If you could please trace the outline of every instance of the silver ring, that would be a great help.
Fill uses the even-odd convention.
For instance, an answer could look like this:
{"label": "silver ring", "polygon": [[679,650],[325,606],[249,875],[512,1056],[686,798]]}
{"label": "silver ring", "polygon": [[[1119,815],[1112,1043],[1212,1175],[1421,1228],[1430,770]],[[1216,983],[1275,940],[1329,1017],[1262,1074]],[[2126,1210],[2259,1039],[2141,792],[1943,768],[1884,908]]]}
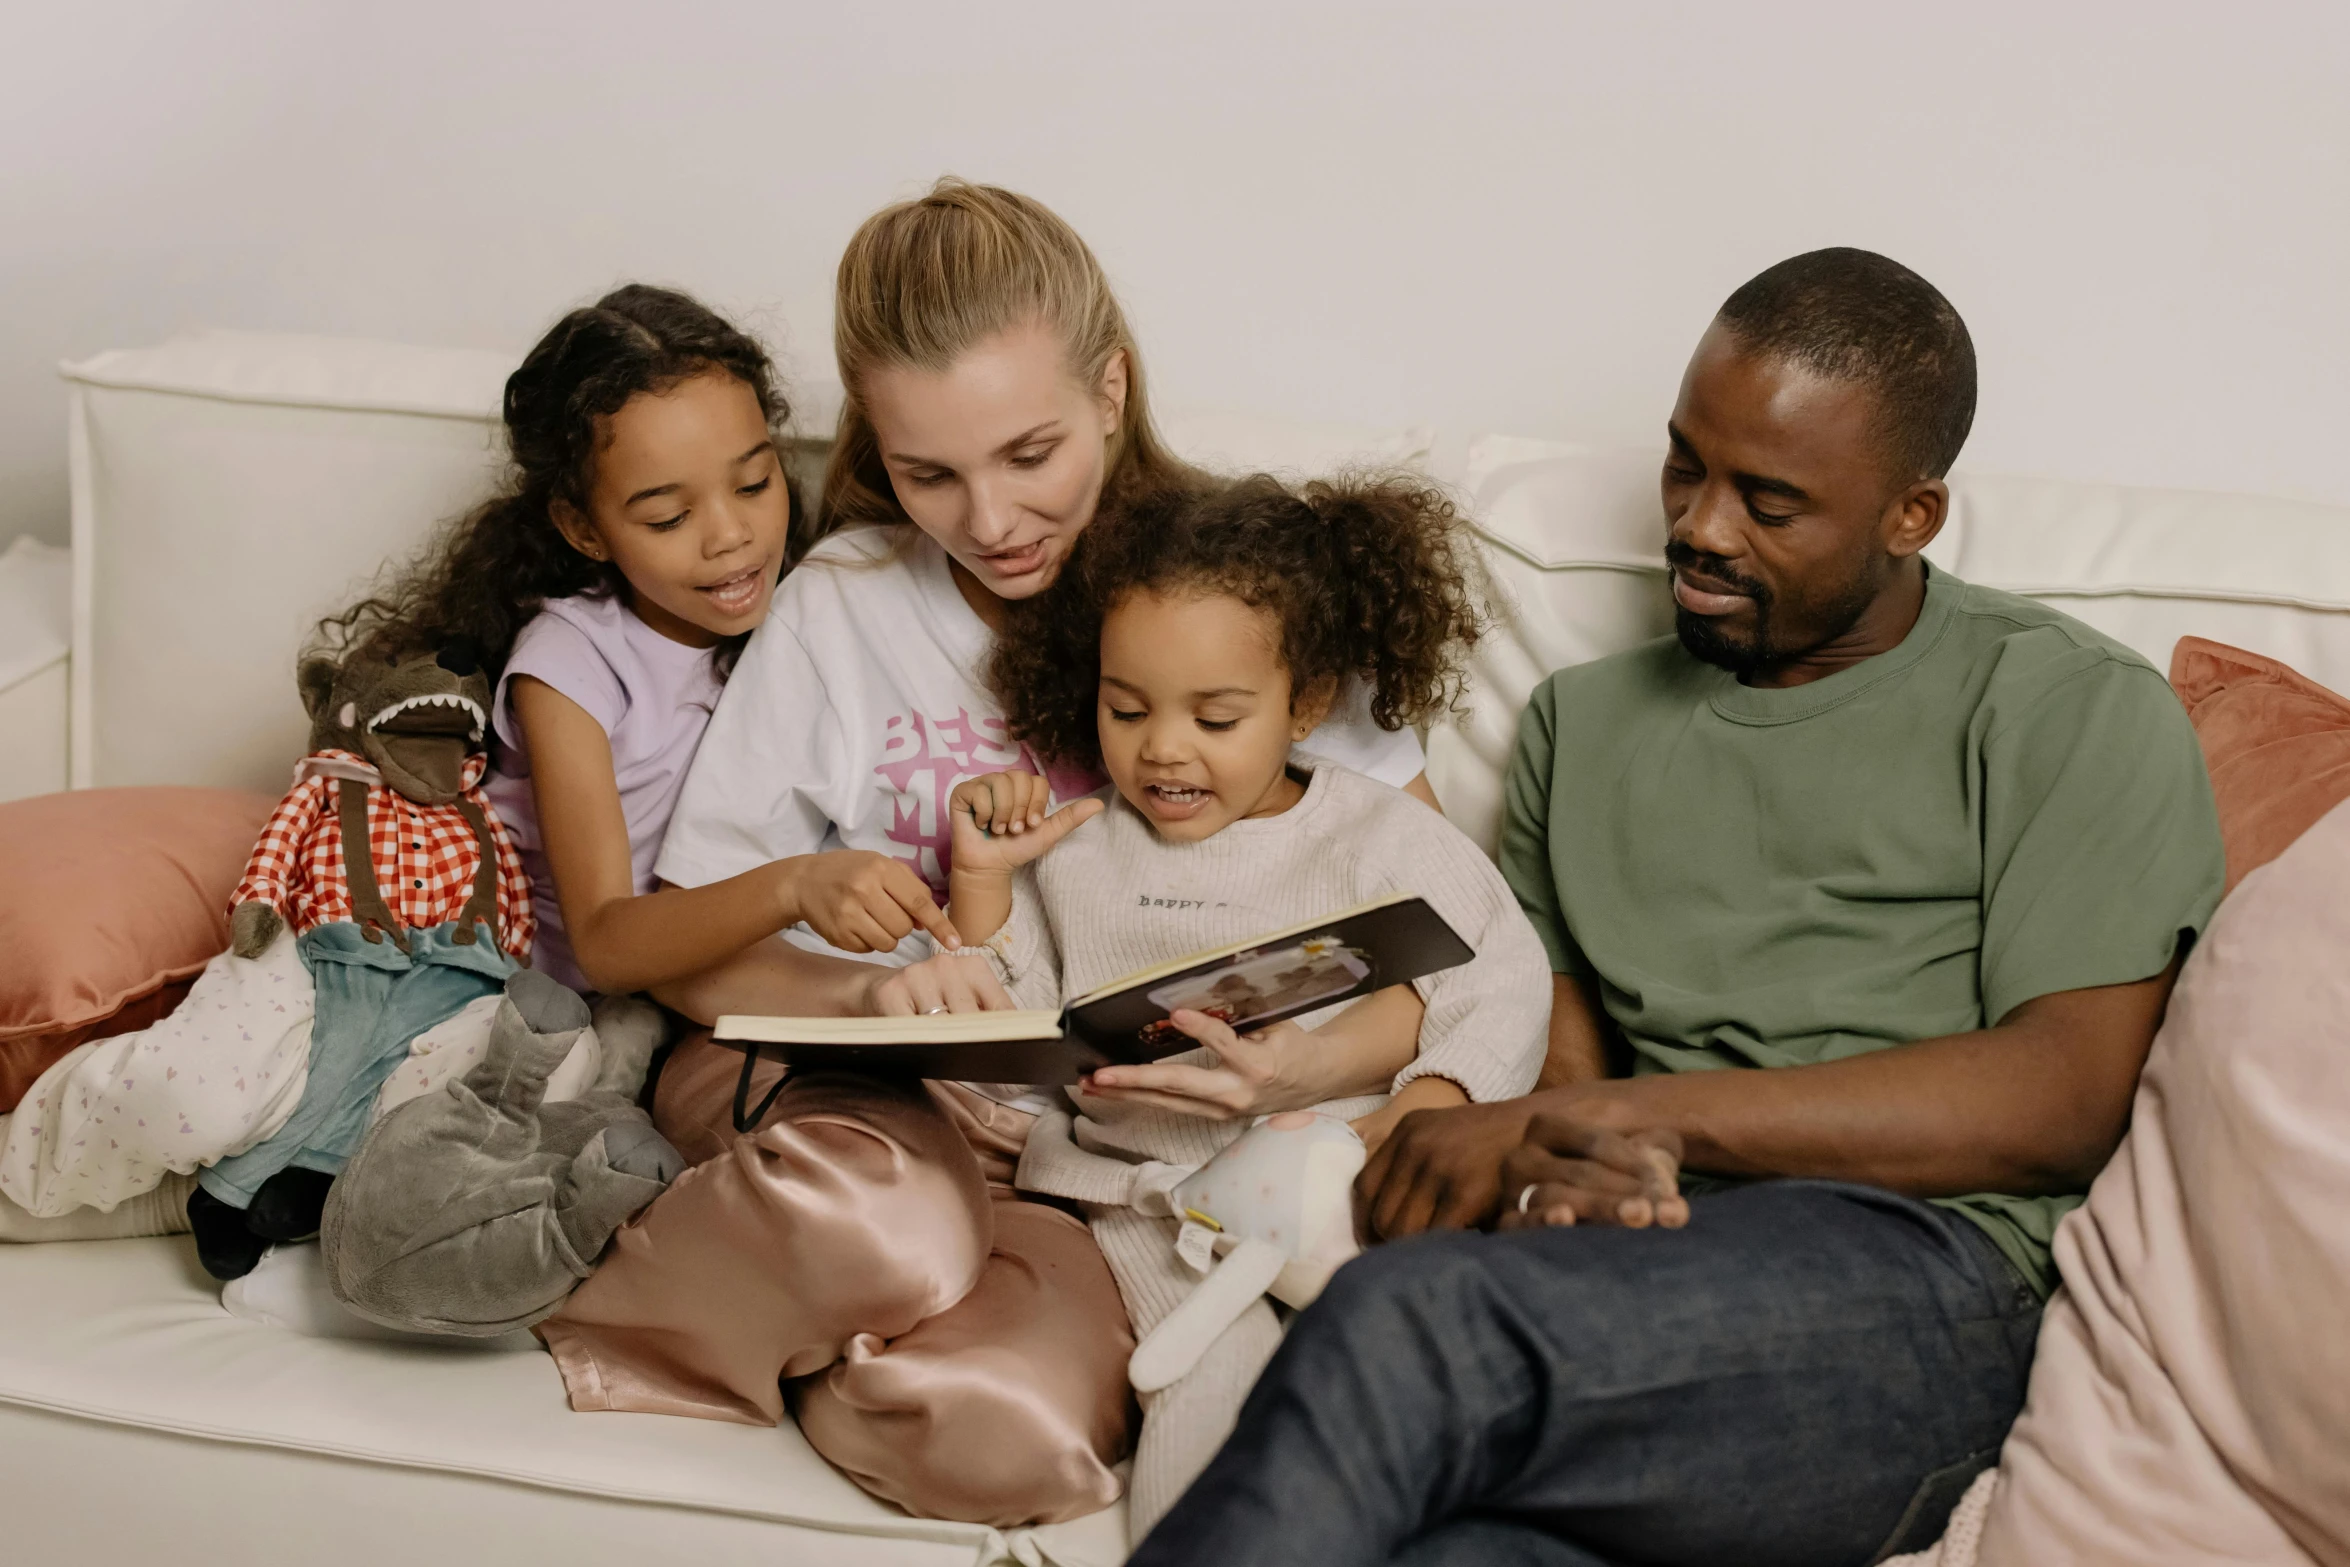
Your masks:
{"label": "silver ring", "polygon": [[1521,1191],[1517,1200],[1516,1208],[1519,1215],[1524,1216],[1529,1214],[1531,1200],[1540,1183],[1529,1183]]}
{"label": "silver ring", "polygon": [[925,1009],[922,1015],[927,1016],[951,1012],[951,1008],[942,1004]]}

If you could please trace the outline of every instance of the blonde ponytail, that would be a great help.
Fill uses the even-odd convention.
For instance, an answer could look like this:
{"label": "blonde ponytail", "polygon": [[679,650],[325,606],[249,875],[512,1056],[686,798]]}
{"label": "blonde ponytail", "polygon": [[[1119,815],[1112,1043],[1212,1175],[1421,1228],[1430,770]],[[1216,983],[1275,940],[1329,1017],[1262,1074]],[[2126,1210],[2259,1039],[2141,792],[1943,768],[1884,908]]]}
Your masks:
{"label": "blonde ponytail", "polygon": [[845,526],[909,521],[890,484],[859,389],[875,370],[900,367],[942,372],[978,343],[998,333],[1032,323],[1043,324],[1063,346],[1070,372],[1086,388],[1097,387],[1114,354],[1125,353],[1127,391],[1122,417],[1107,451],[1103,504],[1161,481],[1188,478],[1192,472],[1166,449],[1153,424],[1140,353],[1097,259],[1069,226],[1042,204],[1008,190],[947,177],[920,198],[887,207],[862,224],[841,258],[836,283],[835,349],[844,398],[816,520],[794,544],[795,560],[818,539]]}

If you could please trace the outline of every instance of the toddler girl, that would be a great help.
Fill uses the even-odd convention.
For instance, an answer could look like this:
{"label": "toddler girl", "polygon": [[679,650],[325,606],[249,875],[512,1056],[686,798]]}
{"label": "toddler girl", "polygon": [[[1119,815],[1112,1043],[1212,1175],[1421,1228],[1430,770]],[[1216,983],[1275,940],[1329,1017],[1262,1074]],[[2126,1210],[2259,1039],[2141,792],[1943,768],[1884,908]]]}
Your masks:
{"label": "toddler girl", "polygon": [[[1459,830],[1402,791],[1290,748],[1313,731],[1346,681],[1363,683],[1378,723],[1397,728],[1444,711],[1458,687],[1458,656],[1477,628],[1456,515],[1435,490],[1409,481],[1314,485],[1294,494],[1264,478],[1174,491],[1140,505],[1084,548],[1060,585],[1014,618],[990,671],[1015,735],[1045,755],[1106,770],[1111,789],[1047,815],[1044,781],[1016,772],[986,775],[956,789],[949,915],[1021,1006],[1052,1009],[1132,970],[1399,892],[1421,894],[1475,950],[1472,961],[1343,1009],[1274,1025],[1245,1038],[1206,1014],[1179,1010],[1171,1021],[1205,1048],[1167,1062],[1096,1070],[1032,1134],[1018,1171],[1022,1188],[1085,1203],[1138,1333],[1147,1334],[1197,1280],[1175,1259],[1175,1221],[1134,1211],[1138,1192],[1213,1156],[1258,1113],[1312,1107],[1376,1138],[1408,1108],[1513,1098],[1532,1088],[1543,1057],[1550,980],[1544,952],[1497,871]],[[1188,1376],[1145,1399],[1131,1498],[1136,1537],[1173,1501],[1221,1441],[1279,1335],[1271,1307],[1258,1302]]]}

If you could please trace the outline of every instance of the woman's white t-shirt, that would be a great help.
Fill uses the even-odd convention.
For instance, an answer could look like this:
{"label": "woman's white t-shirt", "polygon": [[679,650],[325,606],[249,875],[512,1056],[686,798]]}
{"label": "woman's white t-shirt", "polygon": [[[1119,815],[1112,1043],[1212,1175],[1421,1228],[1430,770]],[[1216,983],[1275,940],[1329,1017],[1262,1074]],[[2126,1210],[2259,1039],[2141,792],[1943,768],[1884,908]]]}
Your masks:
{"label": "woman's white t-shirt", "polygon": [[[850,530],[827,537],[786,577],[728,682],[686,779],[655,868],[659,880],[686,887],[713,883],[779,858],[847,847],[889,854],[915,868],[943,903],[949,862],[948,798],[960,780],[993,771],[1028,771],[1049,778],[1055,805],[1091,793],[1105,781],[1087,770],[1048,765],[1005,733],[1005,720],[981,683],[991,634],[954,585],[947,554],[924,533],[904,525]],[[1416,734],[1381,730],[1368,716],[1368,692],[1356,687],[1348,703],[1300,747],[1398,787],[1425,770]],[[928,952],[918,932],[882,961],[910,962]],[[788,934],[803,946],[833,951],[804,927]]]}

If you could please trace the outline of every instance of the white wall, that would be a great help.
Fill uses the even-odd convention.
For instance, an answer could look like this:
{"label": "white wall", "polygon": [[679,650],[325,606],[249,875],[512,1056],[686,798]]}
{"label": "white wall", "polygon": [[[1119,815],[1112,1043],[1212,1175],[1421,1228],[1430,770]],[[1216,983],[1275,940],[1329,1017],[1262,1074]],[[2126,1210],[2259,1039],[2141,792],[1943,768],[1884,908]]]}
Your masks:
{"label": "white wall", "polygon": [[560,308],[631,275],[680,283],[750,316],[804,365],[826,361],[831,264],[860,216],[947,169],[1029,189],[1077,223],[1122,285],[1166,400],[1309,416],[1602,438],[1654,438],[1694,336],[1727,290],[1780,255],[1835,242],[1885,249],[1937,281],[1970,319],[1986,374],[1971,466],[2350,500],[2350,6],[2067,3],[1480,4],[888,5],[507,0],[13,6],[0,83],[0,533],[65,534],[61,359],[208,324],[518,348]]}

